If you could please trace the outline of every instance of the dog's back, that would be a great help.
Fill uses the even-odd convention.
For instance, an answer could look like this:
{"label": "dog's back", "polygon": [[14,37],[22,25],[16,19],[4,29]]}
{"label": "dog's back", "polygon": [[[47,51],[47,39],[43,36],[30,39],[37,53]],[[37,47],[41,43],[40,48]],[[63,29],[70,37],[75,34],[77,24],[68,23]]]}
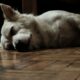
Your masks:
{"label": "dog's back", "polygon": [[37,21],[39,25],[41,32],[41,37],[42,35],[41,39],[42,38],[41,40],[44,41],[42,42],[46,44],[43,44],[47,46],[45,47],[65,47],[69,46],[80,45],[79,42],[77,45],[77,40],[79,40],[79,36],[80,32],[79,28],[80,26],[80,15],[72,13],[70,13],[65,11],[61,11],[55,10],[57,11],[49,11],[39,16],[37,16]]}

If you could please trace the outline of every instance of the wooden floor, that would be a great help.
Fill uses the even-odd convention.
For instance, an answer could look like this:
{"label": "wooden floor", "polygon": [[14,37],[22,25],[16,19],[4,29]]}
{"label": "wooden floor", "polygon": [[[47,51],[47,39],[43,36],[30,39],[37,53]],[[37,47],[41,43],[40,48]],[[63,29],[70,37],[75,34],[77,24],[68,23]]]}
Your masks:
{"label": "wooden floor", "polygon": [[0,80],[80,80],[80,48],[68,48],[64,49],[52,49],[39,51],[33,52],[23,52],[23,53],[12,51],[6,51],[0,50]]}

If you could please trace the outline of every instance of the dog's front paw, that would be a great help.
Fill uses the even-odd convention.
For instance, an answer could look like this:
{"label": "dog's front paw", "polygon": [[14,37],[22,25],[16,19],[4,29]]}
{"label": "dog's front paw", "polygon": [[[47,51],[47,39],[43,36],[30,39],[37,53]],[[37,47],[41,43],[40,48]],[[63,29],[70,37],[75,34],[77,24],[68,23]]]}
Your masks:
{"label": "dog's front paw", "polygon": [[3,45],[3,49],[9,50],[13,50],[15,48],[11,45],[13,44],[8,43],[4,43]]}
{"label": "dog's front paw", "polygon": [[10,41],[8,41],[5,37],[1,36],[1,47],[6,50],[13,50],[14,48],[12,44],[11,45]]}

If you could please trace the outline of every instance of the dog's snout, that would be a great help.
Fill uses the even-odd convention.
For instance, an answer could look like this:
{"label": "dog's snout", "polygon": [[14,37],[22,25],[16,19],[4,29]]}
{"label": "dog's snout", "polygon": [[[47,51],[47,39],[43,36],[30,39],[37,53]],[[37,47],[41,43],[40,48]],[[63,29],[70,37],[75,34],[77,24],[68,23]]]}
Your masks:
{"label": "dog's snout", "polygon": [[19,39],[17,43],[15,43],[15,48],[19,51],[25,50],[23,49],[27,46],[20,40]]}
{"label": "dog's snout", "polygon": [[28,50],[29,44],[29,39],[27,43],[24,42],[20,40],[18,40],[18,41],[15,45],[15,47],[17,50],[23,52],[21,51],[25,51]]}
{"label": "dog's snout", "polygon": [[15,42],[16,48],[21,47],[23,43],[22,44],[21,40],[17,40],[19,41],[16,43]]}
{"label": "dog's snout", "polygon": [[27,51],[29,48],[32,37],[31,34],[19,33],[17,34],[15,36],[14,35],[12,39],[13,39],[12,43],[13,43],[14,48],[19,51]]}

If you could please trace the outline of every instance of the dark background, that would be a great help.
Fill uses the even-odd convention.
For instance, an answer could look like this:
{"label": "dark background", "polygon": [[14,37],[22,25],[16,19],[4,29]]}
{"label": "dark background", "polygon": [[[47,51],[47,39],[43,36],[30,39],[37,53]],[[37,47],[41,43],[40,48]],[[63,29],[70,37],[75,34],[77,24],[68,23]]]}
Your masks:
{"label": "dark background", "polygon": [[37,0],[38,4],[37,7],[38,5],[38,13],[40,13],[50,10],[64,10],[76,13],[80,13],[80,0]]}

